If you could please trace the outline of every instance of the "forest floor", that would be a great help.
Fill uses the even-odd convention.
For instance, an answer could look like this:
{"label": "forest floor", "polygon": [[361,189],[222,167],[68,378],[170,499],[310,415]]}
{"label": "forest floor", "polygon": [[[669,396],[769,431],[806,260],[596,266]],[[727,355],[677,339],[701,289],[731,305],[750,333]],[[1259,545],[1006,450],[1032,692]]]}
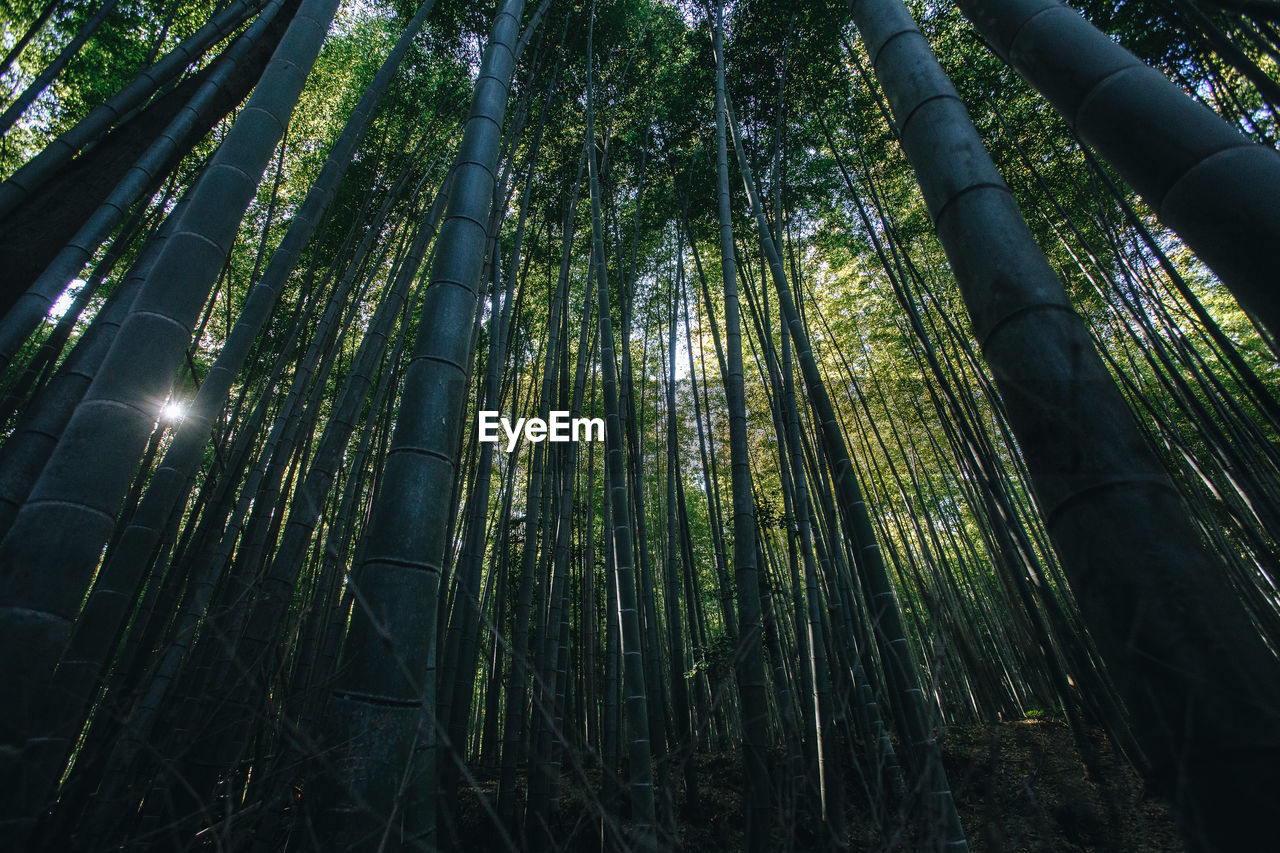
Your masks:
{"label": "forest floor", "polygon": [[943,742],[944,759],[972,851],[1114,851],[1124,853],[1186,850],[1166,804],[1146,792],[1141,778],[1123,759],[1100,730],[1091,734],[1092,747],[1098,758],[1098,779],[1089,779],[1068,725],[1057,720],[1026,720],[993,725],[952,728]]}
{"label": "forest floor", "polygon": [[[1101,731],[1092,736],[1092,746],[1099,757],[1098,778],[1089,779],[1068,726],[1060,721],[1045,719],[952,727],[943,740],[944,760],[971,851],[1047,853],[1087,851],[1125,853],[1185,850],[1166,806],[1146,793],[1139,777],[1117,754]],[[729,853],[743,849],[741,757],[732,752],[695,756],[700,798],[697,810],[682,808],[669,846],[679,850]],[[565,774],[551,830],[552,844],[534,844],[528,839],[514,846],[572,851],[600,850],[600,804],[592,791],[598,790],[598,771],[584,772],[588,785],[574,784],[572,772]],[[881,830],[857,797],[847,797],[849,850],[854,851],[911,851],[933,847],[907,828]],[[511,849],[495,829],[475,788],[465,784],[460,792],[457,849],[472,853]],[[801,819],[778,819],[771,850],[818,851],[823,845]],[[497,803],[497,773],[480,770],[472,780],[492,809]],[[854,791],[861,783],[849,778],[845,790]]]}

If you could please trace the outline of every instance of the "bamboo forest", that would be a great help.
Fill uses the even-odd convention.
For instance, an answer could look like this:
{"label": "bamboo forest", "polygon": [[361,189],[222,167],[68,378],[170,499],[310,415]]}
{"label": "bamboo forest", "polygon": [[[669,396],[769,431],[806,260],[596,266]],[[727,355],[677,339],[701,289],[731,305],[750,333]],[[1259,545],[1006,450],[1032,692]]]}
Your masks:
{"label": "bamboo forest", "polygon": [[1270,0],[30,0],[0,0],[0,851],[717,851],[1263,851],[1280,849],[1280,54],[1280,2]]}

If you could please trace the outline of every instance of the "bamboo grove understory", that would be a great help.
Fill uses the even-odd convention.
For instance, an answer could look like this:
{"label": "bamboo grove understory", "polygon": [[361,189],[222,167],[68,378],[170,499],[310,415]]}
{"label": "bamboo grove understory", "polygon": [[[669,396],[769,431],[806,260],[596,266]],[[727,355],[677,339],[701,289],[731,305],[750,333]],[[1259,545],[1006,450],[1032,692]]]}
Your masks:
{"label": "bamboo grove understory", "polygon": [[[857,827],[871,827],[879,849],[962,850],[970,843],[942,750],[949,728],[1049,713],[1066,721],[1086,772],[1099,779],[1098,730],[1170,810],[1189,851],[1265,850],[1280,786],[1280,11],[1271,0],[840,2],[605,0],[476,3],[312,0],[0,0],[0,848],[7,850],[662,850],[682,848],[683,826],[706,807],[708,756],[728,756],[742,781],[737,813],[747,851],[849,849]],[[481,442],[481,416],[600,419],[603,440],[544,442],[531,430]]]}

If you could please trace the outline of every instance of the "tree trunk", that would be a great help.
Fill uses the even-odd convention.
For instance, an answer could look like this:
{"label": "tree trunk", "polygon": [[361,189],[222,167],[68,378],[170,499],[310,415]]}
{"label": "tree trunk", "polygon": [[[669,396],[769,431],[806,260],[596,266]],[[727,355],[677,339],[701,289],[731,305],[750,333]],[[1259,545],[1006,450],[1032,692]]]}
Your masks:
{"label": "tree trunk", "polygon": [[[983,148],[965,110],[905,8],[895,0],[859,0],[853,13],[900,126],[903,147],[915,168],[931,213],[1024,453],[1047,525],[1084,615],[1140,728],[1135,731],[1151,765],[1149,782],[1171,800],[1191,840],[1205,849],[1237,849],[1262,831],[1268,802],[1280,795],[1279,666],[1254,631],[1201,543],[1161,465],[1151,454],[1039,247],[1035,244],[1007,188]],[[1045,51],[1068,42],[1058,37]]]}

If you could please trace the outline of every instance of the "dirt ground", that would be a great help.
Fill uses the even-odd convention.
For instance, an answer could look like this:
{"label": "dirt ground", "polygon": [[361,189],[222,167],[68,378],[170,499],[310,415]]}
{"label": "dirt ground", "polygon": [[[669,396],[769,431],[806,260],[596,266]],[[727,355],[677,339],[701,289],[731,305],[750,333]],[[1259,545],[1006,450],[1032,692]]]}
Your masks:
{"label": "dirt ground", "polygon": [[[1138,776],[1119,758],[1101,731],[1092,736],[1093,750],[1098,757],[1095,778],[1089,779],[1068,726],[1059,721],[1041,719],[951,728],[943,739],[944,761],[970,850],[992,853],[1084,853],[1140,853],[1185,850],[1164,804],[1146,794]],[[549,832],[540,836],[507,836],[494,828],[498,772],[481,769],[459,791],[459,825],[441,829],[466,853],[526,849],[587,851],[630,847],[629,805],[623,800],[611,808],[595,792],[600,790],[598,771],[566,764]],[[741,758],[736,752],[695,755],[699,799],[692,808],[679,793],[677,807],[664,810],[676,819],[660,830],[664,848],[725,853],[743,849],[744,829]],[[909,794],[895,804],[872,805],[865,795],[868,786],[854,775],[844,778],[845,828],[841,838],[849,851],[915,851],[933,847],[914,817]],[[815,797],[789,798],[781,784],[774,800],[774,851],[837,849],[829,824],[822,821]],[[668,777],[667,788],[684,787]],[[773,766],[783,766],[780,752]]]}

